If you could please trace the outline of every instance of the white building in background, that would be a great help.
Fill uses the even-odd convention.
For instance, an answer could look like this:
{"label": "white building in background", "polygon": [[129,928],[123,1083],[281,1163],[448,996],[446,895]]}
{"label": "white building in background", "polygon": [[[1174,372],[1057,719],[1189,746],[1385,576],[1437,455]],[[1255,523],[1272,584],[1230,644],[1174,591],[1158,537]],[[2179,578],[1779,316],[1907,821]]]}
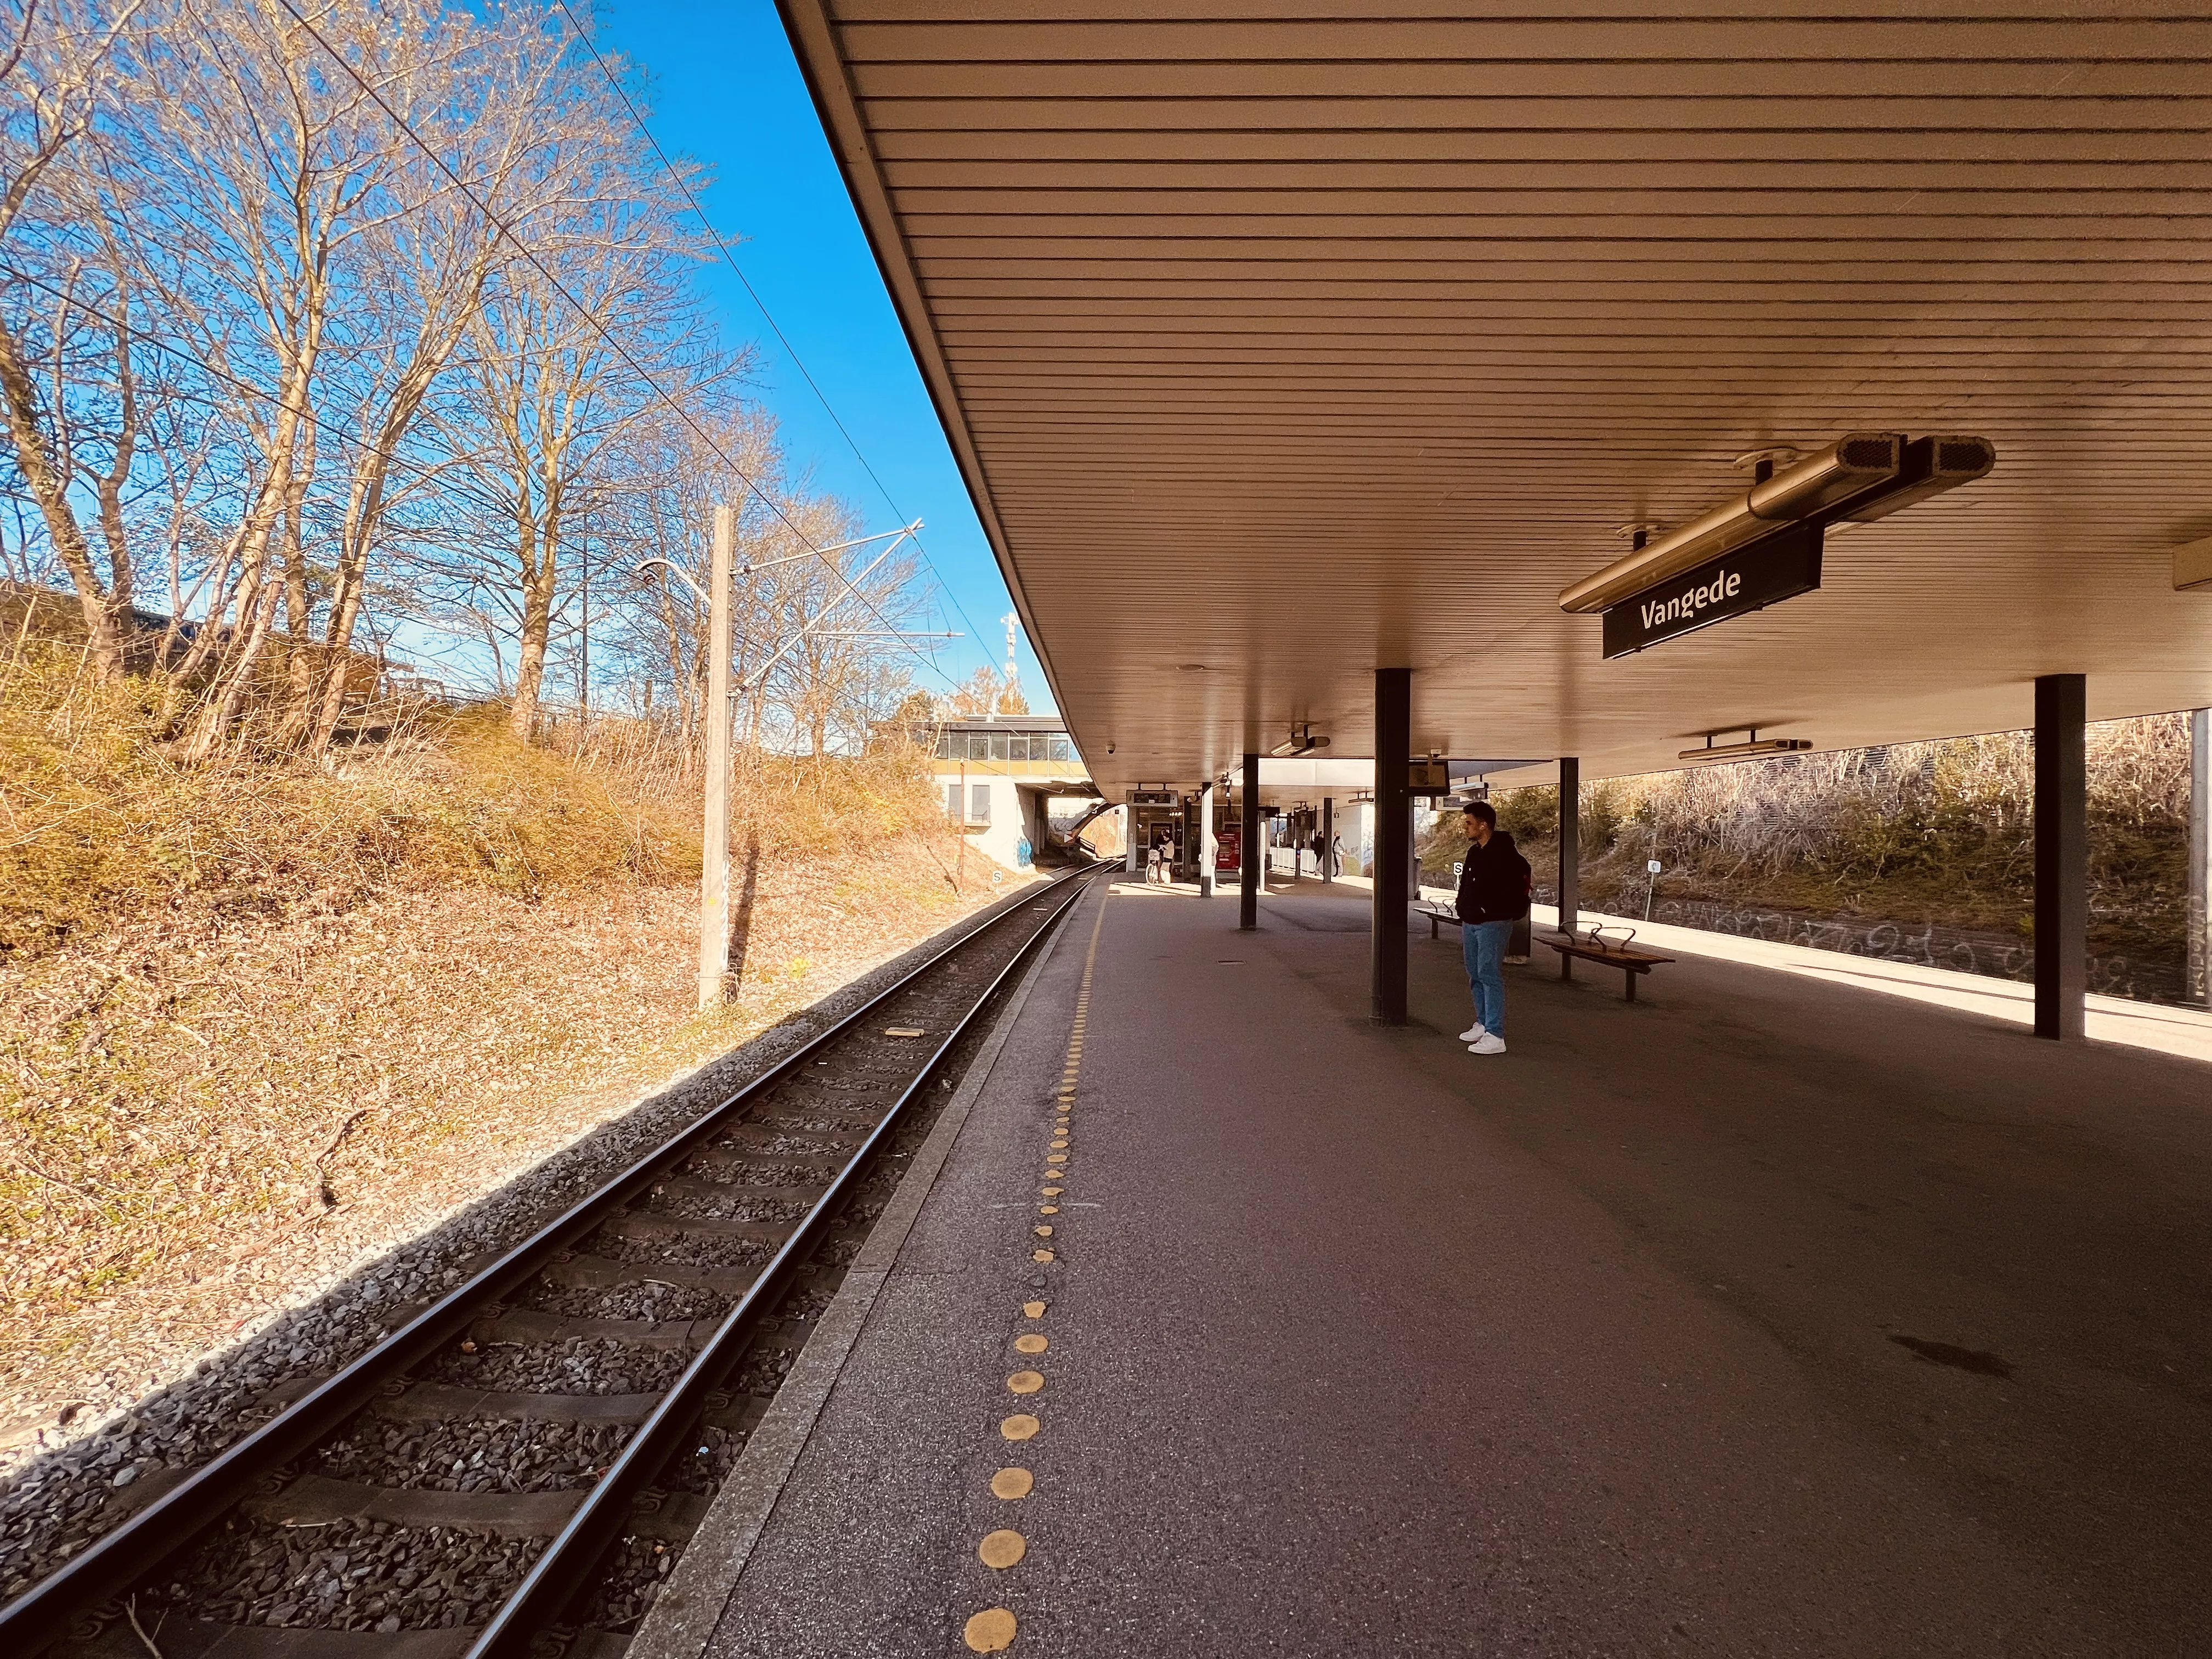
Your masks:
{"label": "white building in background", "polygon": [[961,825],[972,847],[1012,870],[1028,868],[1042,852],[1049,859],[1069,832],[1100,801],[1098,793],[1062,721],[1056,716],[1001,715],[949,720],[938,727],[933,768],[939,798],[948,817]]}

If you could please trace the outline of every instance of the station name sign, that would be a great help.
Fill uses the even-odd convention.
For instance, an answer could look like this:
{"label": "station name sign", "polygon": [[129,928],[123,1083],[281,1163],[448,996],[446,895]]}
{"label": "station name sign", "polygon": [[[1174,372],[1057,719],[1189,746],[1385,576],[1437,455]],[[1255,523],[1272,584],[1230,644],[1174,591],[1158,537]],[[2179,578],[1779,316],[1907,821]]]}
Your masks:
{"label": "station name sign", "polygon": [[1816,521],[1790,526],[1623,600],[1602,612],[1602,655],[1606,659],[1621,656],[1820,587],[1821,582],[1822,526]]}

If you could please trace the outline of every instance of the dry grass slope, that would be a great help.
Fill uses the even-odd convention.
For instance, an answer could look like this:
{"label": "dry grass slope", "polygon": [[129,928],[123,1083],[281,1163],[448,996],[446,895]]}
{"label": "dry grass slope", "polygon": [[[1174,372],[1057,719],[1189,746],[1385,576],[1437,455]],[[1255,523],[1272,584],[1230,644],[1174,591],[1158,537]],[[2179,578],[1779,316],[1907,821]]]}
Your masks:
{"label": "dry grass slope", "polygon": [[52,1396],[42,1378],[96,1362],[135,1300],[158,1294],[179,1337],[216,1343],[280,1292],[298,1253],[372,1211],[423,1220],[422,1198],[459,1203],[525,1154],[548,1150],[672,1070],[728,1048],[984,897],[952,892],[944,835],[920,764],[902,750],[841,762],[753,758],[741,777],[738,871],[747,885],[736,1006],[713,1017],[693,1013],[696,790],[618,726],[531,748],[507,736],[500,712],[422,713],[391,743],[323,766],[270,762],[189,769],[168,757],[159,683],[97,684],[68,655],[27,655],[0,685],[0,1017],[7,1031],[0,1129],[0,1420]]}
{"label": "dry grass slope", "polygon": [[[1586,786],[1582,804],[1583,902],[1589,908],[1642,909],[1648,859],[1664,864],[1658,897],[1967,929],[2025,938],[2029,929],[2033,878],[2033,746],[2028,732],[2008,732],[1865,750],[1794,756],[1618,779]],[[2097,724],[2088,731],[2092,950],[2177,965],[2184,945],[2190,769],[2187,716],[2172,714]],[[1556,868],[1557,790],[1534,788],[1500,793],[1501,821],[1523,843],[1547,892]],[[1445,824],[1423,853],[1432,881],[1447,870],[1464,837]]]}

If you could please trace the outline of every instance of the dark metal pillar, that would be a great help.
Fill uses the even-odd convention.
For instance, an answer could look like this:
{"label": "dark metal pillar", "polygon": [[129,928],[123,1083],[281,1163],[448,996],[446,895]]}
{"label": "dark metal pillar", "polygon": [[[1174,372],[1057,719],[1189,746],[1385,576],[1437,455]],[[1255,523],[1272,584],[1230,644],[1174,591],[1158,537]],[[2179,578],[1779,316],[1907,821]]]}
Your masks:
{"label": "dark metal pillar", "polygon": [[2083,1033],[2087,971],[2086,947],[2087,855],[2085,741],[2086,703],[2085,678],[2079,673],[2039,676],[2034,683],[2034,895],[2035,1036],[2053,1040],[2079,1040]]}
{"label": "dark metal pillar", "polygon": [[1262,861],[1266,856],[1260,800],[1259,755],[1247,752],[1243,758],[1243,788],[1239,930],[1255,929]]}
{"label": "dark metal pillar", "polygon": [[1404,1025],[1407,1019],[1407,889],[1411,878],[1412,801],[1410,788],[1410,668],[1387,668],[1376,670],[1375,805],[1376,816],[1371,941],[1372,1018],[1382,1025]]}
{"label": "dark metal pillar", "polygon": [[2185,1000],[2197,1006],[2212,1006],[2212,709],[2199,708],[2191,713],[2191,829],[2190,832]]}
{"label": "dark metal pillar", "polygon": [[1332,883],[1334,878],[1334,797],[1323,797],[1321,816],[1321,866],[1320,878],[1325,884]]}
{"label": "dark metal pillar", "polygon": [[[1562,757],[1559,761],[1558,914],[1559,932],[1570,936],[1577,927],[1579,905],[1579,757]],[[1572,960],[1562,954],[1563,973]]]}

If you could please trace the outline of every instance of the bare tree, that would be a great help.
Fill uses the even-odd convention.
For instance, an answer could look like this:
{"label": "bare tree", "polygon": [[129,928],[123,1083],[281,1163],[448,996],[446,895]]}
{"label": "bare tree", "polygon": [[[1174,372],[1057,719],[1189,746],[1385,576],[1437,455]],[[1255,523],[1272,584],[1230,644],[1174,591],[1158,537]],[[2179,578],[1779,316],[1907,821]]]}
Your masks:
{"label": "bare tree", "polygon": [[[318,706],[296,711],[312,748],[325,747],[343,711],[346,657],[361,614],[372,557],[390,501],[395,459],[423,415],[434,385],[481,317],[487,287],[507,280],[528,243],[562,207],[560,169],[532,165],[545,141],[547,110],[564,98],[565,51],[538,12],[517,8],[497,15],[485,29],[471,29],[465,51],[452,41],[423,55],[443,73],[409,82],[410,126],[428,146],[405,155],[390,185],[397,208],[373,238],[362,287],[368,324],[353,424],[357,437],[338,541]],[[450,15],[440,22],[442,34],[457,35],[464,27]]]}
{"label": "bare tree", "polygon": [[528,229],[529,258],[511,263],[473,318],[459,396],[439,416],[455,453],[466,456],[483,490],[501,502],[507,600],[514,612],[517,658],[512,716],[514,731],[526,738],[533,726],[557,614],[576,574],[576,559],[563,555],[568,522],[605,503],[603,471],[627,434],[665,405],[697,422],[726,396],[747,360],[721,358],[699,343],[708,337],[690,277],[704,245],[680,218],[682,208],[604,82],[580,81],[568,88],[562,120],[527,160],[532,191],[562,204],[536,215]]}
{"label": "bare tree", "polygon": [[[39,217],[38,198],[46,192],[48,223],[84,204],[75,191],[51,189],[71,150],[87,138],[112,97],[113,51],[138,14],[140,0],[131,0],[103,24],[72,0],[28,0],[0,61],[0,244],[14,246],[27,217]],[[110,533],[108,570],[103,577],[71,498],[73,477],[66,414],[46,399],[21,327],[9,313],[0,310],[0,397],[16,468],[43,520],[46,532],[77,595],[92,658],[105,676],[121,675],[131,596],[130,565],[119,537]],[[57,370],[67,357],[73,299],[63,297],[52,336]],[[118,340],[126,434],[135,427],[126,338]],[[104,528],[122,483],[111,470],[101,474],[100,508]],[[130,468],[127,435],[118,448],[123,477]],[[66,383],[58,387],[54,403],[67,403]]]}

